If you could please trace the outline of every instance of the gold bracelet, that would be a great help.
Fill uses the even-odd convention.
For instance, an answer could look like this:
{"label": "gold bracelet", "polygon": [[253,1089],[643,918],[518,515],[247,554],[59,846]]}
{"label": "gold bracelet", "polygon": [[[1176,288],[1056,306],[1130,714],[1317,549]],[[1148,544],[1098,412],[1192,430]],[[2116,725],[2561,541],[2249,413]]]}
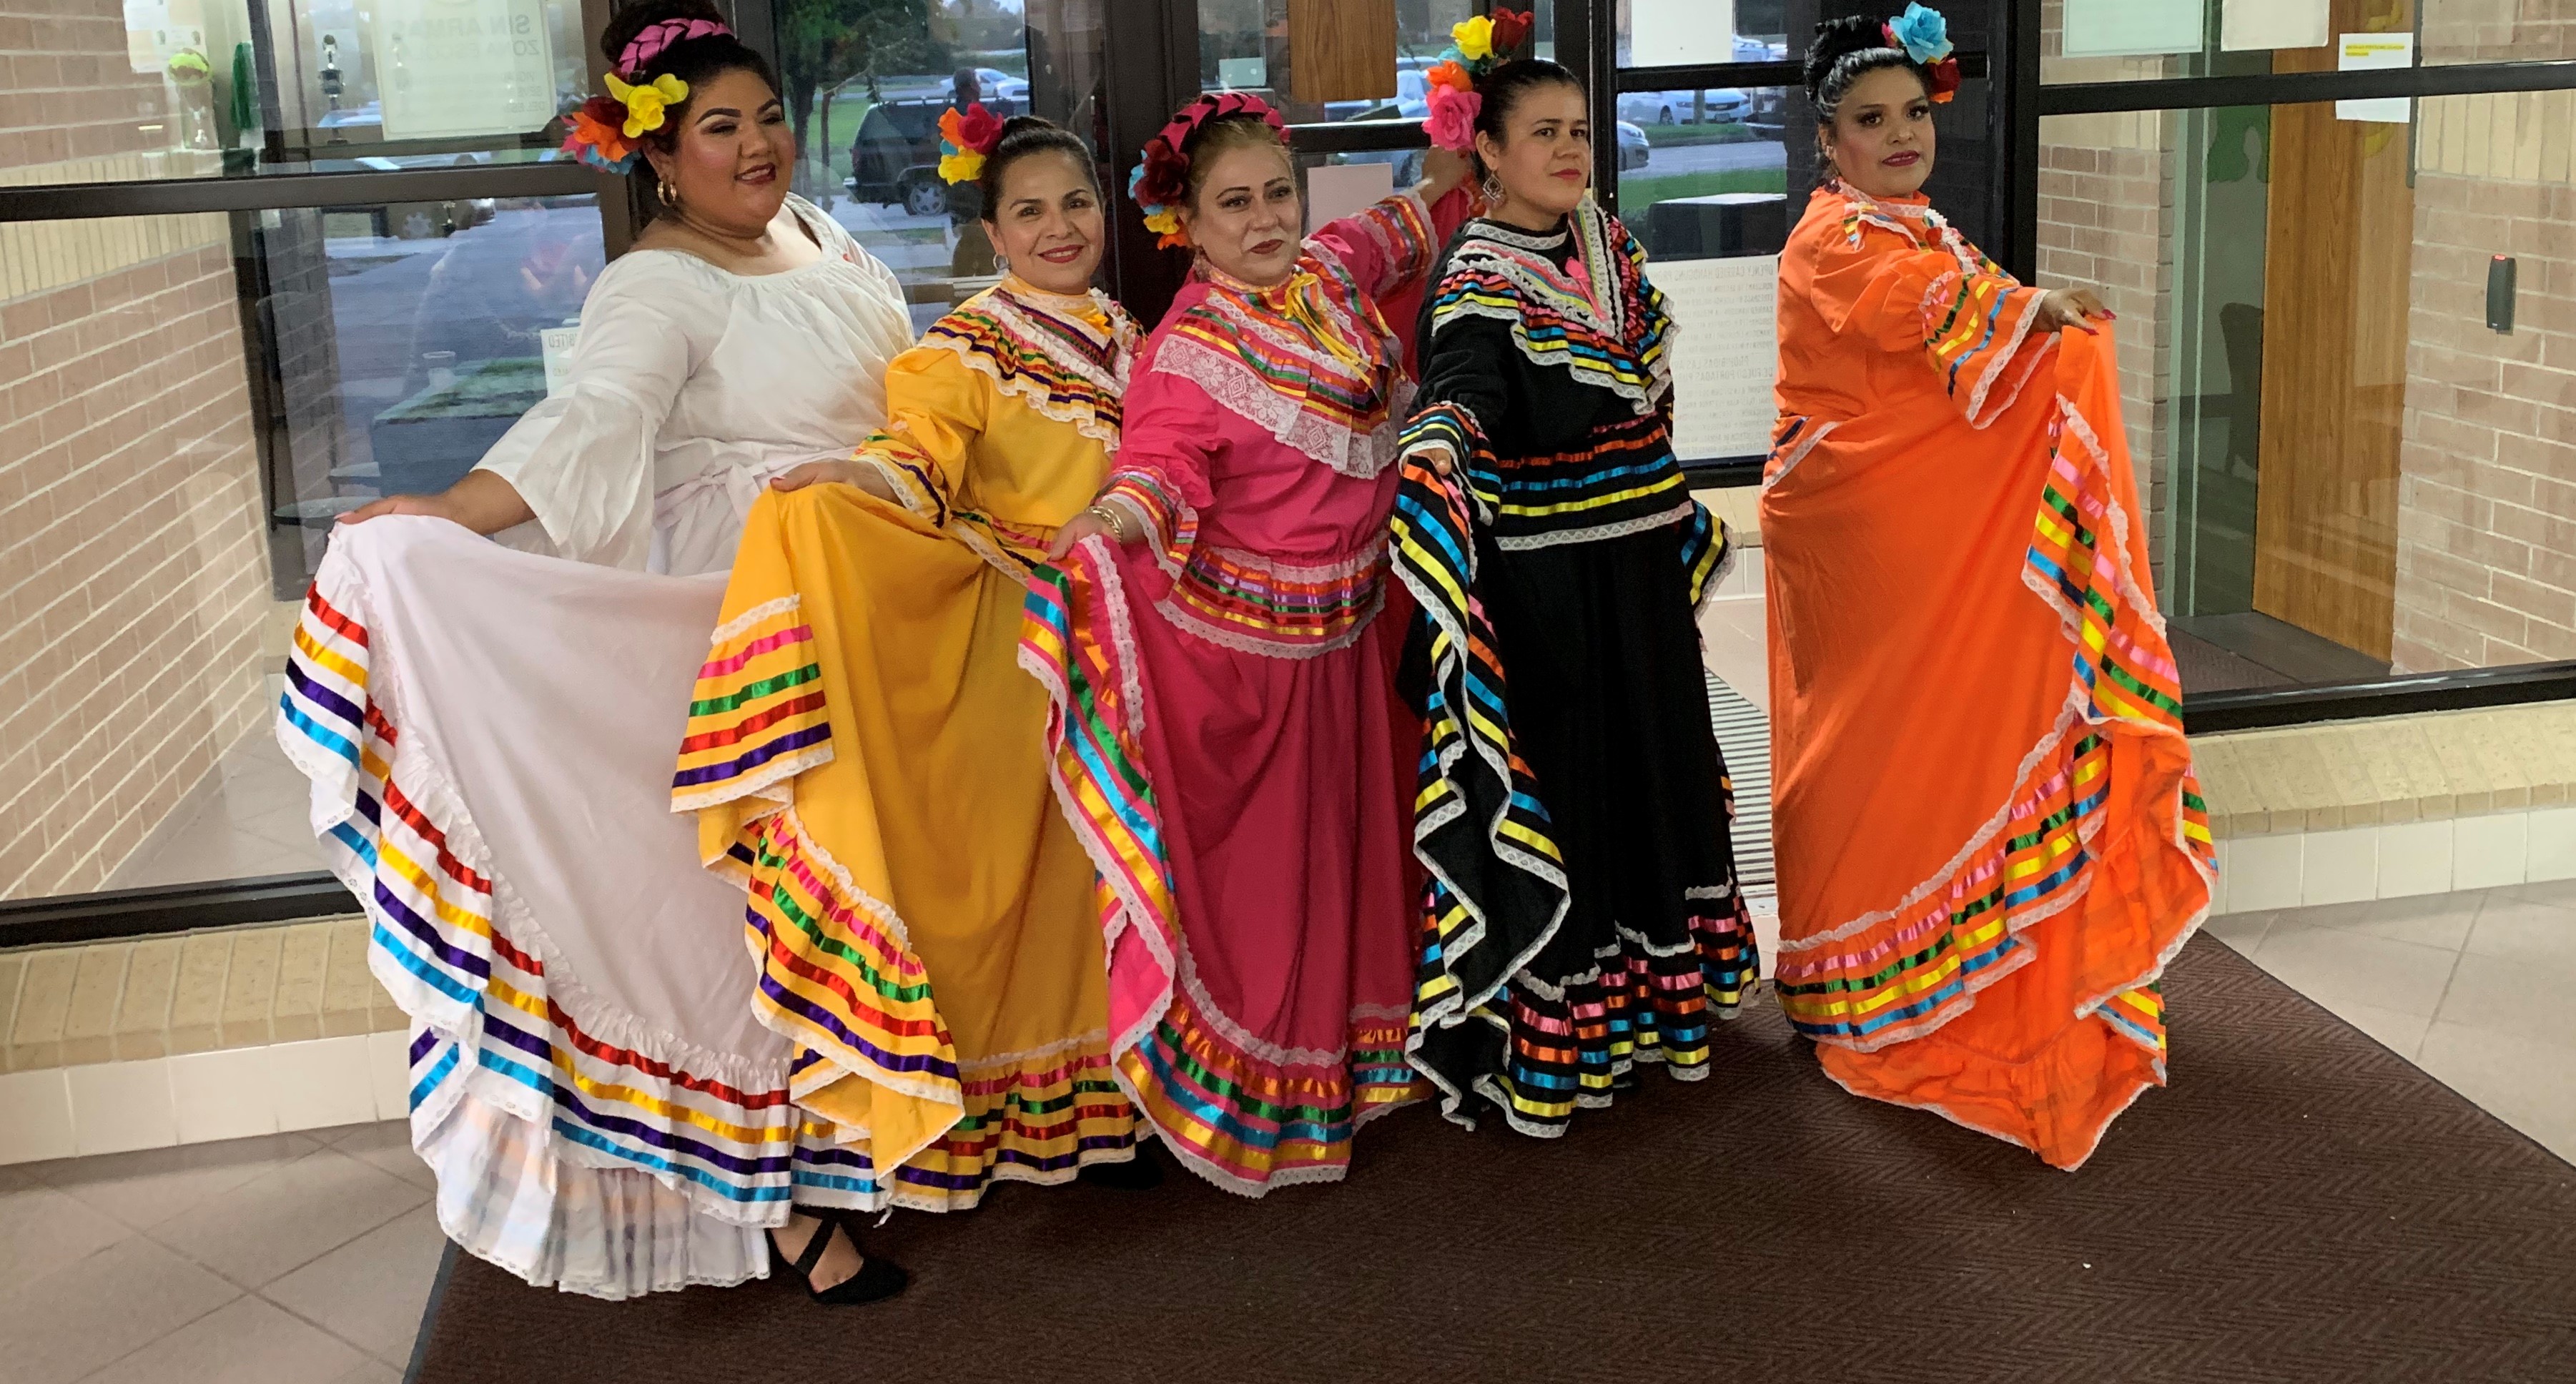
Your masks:
{"label": "gold bracelet", "polygon": [[1130,535],[1121,513],[1105,504],[1095,503],[1086,508],[1084,513],[1101,521],[1113,539],[1122,544],[1130,541]]}

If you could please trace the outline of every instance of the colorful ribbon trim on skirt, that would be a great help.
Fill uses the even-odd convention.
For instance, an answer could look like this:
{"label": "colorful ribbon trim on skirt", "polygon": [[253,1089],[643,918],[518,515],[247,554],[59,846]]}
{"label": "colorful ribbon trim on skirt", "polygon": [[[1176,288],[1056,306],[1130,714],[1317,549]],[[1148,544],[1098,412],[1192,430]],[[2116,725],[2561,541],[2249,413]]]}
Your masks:
{"label": "colorful ribbon trim on skirt", "polygon": [[[294,635],[278,717],[279,738],[290,758],[342,807],[322,841],[329,865],[360,900],[372,924],[371,969],[413,1021],[409,1101],[414,1111],[435,1122],[469,1093],[544,1128],[560,1157],[637,1169],[687,1190],[698,1209],[744,1225],[770,1222],[790,1199],[846,1206],[867,1204],[876,1194],[871,1176],[799,1116],[783,1081],[749,1081],[750,1072],[704,1072],[636,1050],[635,1041],[589,1032],[553,997],[538,944],[505,926],[478,836],[443,783],[400,781],[394,766],[400,735],[392,715],[369,694],[370,644],[355,591],[325,591],[316,583]],[[506,1242],[543,1234],[543,1226],[514,1227],[508,1215],[479,1214]]]}
{"label": "colorful ribbon trim on skirt", "polygon": [[1554,936],[1568,907],[1568,877],[1533,775],[1512,746],[1500,658],[1473,580],[1476,560],[1464,465],[1445,478],[1417,459],[1406,461],[1392,520],[1394,569],[1416,600],[1429,639],[1432,676],[1425,697],[1414,836],[1415,852],[1430,874],[1423,906],[1422,954],[1407,1047],[1418,1067],[1442,1090],[1444,1115],[1471,1124],[1464,1098],[1489,1062],[1465,1051],[1450,1059],[1440,1031],[1466,1025],[1466,1047],[1482,1049],[1497,1017],[1487,1008],[1507,981]]}
{"label": "colorful ribbon trim on skirt", "polygon": [[1020,663],[1050,690],[1049,744],[1059,799],[1099,871],[1104,930],[1108,941],[1111,1047],[1127,1094],[1173,1150],[1218,1185],[1253,1195],[1278,1184],[1339,1179],[1346,1168],[1356,1126],[1421,1094],[1404,1054],[1403,1020],[1354,1015],[1349,1048],[1342,1054],[1257,1053],[1224,1037],[1222,1017],[1206,1016],[1181,980],[1181,945],[1171,865],[1139,738],[1145,710],[1129,606],[1112,548],[1096,537],[1085,541],[1063,565],[1034,568],[1025,609]]}
{"label": "colorful ribbon trim on skirt", "polygon": [[[2116,734],[2183,738],[2179,676],[2150,601],[2126,568],[2125,525],[2108,459],[2082,413],[2062,398],[2051,434],[2050,465],[2022,578],[2060,616],[2071,650],[2069,701],[2059,727],[2036,748],[2007,809],[1944,871],[1891,911],[1782,948],[1775,981],[1794,1027],[1816,1040],[1868,1052],[1929,1033],[1972,1006],[1976,993],[2030,959],[2022,929],[2078,903],[2092,884]],[[2162,1001],[2152,981],[2167,957],[2158,957],[2139,985],[2093,998],[2082,1007],[2153,1055],[2160,1080],[2167,1043]],[[2215,877],[2215,853],[2196,775],[2180,778],[2169,846],[2185,851],[2207,877]]]}

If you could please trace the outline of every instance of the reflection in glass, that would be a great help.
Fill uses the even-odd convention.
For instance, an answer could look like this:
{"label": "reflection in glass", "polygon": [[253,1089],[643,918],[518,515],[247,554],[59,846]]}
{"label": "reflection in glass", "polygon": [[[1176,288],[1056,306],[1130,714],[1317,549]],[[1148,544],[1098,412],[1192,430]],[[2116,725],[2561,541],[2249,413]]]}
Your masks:
{"label": "reflection in glass", "polygon": [[459,480],[520,415],[549,394],[548,355],[559,364],[592,283],[604,265],[600,224],[592,197],[259,212],[240,217],[260,291],[258,347],[272,374],[272,447],[266,466],[277,597],[299,596],[320,556],[333,517],[381,495],[437,492]]}
{"label": "reflection in glass", "polygon": [[13,58],[13,93],[40,98],[34,119],[0,153],[0,170],[22,183],[146,180],[271,172],[354,171],[555,159],[555,117],[584,96],[588,65],[578,0],[271,0],[126,0],[121,21],[61,23],[43,54]]}
{"label": "reflection in glass", "polygon": [[795,189],[822,207],[897,274],[907,289],[917,330],[993,281],[999,269],[981,223],[980,195],[972,183],[951,187],[938,177],[941,114],[978,101],[997,115],[1038,114],[1065,126],[1098,150],[1103,142],[1102,0],[883,0],[854,12],[836,0],[778,0],[781,79],[801,154]]}
{"label": "reflection in glass", "polygon": [[2104,283],[2121,318],[2128,433],[2145,482],[2154,555],[2189,689],[2200,691],[2319,683],[2576,656],[2576,468],[2576,356],[2560,351],[2556,285],[2576,239],[2576,158],[2564,137],[2563,92],[2422,99],[2410,125],[2348,118],[2331,103],[2050,119],[2043,130],[2042,280]]}
{"label": "reflection in glass", "polygon": [[[1620,216],[1658,261],[1779,252],[1793,216],[1789,207],[1786,139],[1777,114],[1786,106],[1783,88],[1723,92],[1731,99],[1775,113],[1766,124],[1739,120],[1701,124],[1620,122],[1618,202]],[[1625,93],[1621,100],[1633,96],[1671,93]]]}
{"label": "reflection in glass", "polygon": [[2172,78],[2333,70],[2339,63],[2332,41],[2346,34],[2415,35],[2418,66],[2576,59],[2576,0],[2419,0],[2330,0],[2324,31],[2328,47],[2228,50],[2222,21],[2224,0],[2208,0],[2203,44],[2194,51],[2166,54],[2068,55],[2063,32],[2063,0],[2044,0],[2042,78],[2046,84],[2142,81]]}

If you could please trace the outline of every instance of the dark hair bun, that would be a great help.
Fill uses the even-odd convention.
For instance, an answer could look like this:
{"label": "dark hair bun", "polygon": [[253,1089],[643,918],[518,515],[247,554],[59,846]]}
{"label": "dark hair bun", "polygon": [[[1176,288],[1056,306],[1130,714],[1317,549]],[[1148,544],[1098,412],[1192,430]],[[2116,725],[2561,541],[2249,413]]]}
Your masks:
{"label": "dark hair bun", "polygon": [[1024,114],[1007,118],[977,180],[982,215],[989,220],[999,215],[1007,170],[1024,158],[1044,152],[1057,152],[1070,157],[1081,167],[1098,192],[1098,178],[1091,151],[1078,137],[1044,117]]}
{"label": "dark hair bun", "polygon": [[1820,23],[1805,56],[1804,79],[1811,95],[1826,81],[1839,61],[1852,54],[1888,47],[1883,20],[1866,16],[1846,16]]}
{"label": "dark hair bun", "polygon": [[651,25],[670,20],[701,20],[730,25],[725,16],[708,0],[647,0],[618,10],[610,18],[602,34],[600,45],[603,54],[613,70],[635,36]]}

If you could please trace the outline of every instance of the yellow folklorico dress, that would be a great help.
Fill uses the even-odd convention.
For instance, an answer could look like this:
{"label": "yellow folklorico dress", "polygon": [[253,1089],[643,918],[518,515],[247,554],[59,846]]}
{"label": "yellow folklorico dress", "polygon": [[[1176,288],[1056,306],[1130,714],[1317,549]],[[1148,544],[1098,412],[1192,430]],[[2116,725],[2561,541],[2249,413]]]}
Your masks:
{"label": "yellow folklorico dress", "polygon": [[829,1124],[838,1159],[797,1170],[830,1204],[965,1209],[995,1180],[1065,1182],[1084,1164],[1133,1158],[1135,1114],[1115,1083],[1107,1050],[1105,972],[1091,861],[1056,805],[1047,772],[1047,691],[1017,663],[1026,580],[1053,532],[1089,505],[1109,469],[1135,330],[1105,295],[1064,298],[1009,280],[961,305],[887,369],[888,424],[857,453],[892,483],[901,505],[840,484],[765,495],[752,507],[679,759],[674,810],[696,812],[703,859],[749,884],[748,941],[761,962],[757,1013],[796,1046],[790,1093],[812,1120]]}

